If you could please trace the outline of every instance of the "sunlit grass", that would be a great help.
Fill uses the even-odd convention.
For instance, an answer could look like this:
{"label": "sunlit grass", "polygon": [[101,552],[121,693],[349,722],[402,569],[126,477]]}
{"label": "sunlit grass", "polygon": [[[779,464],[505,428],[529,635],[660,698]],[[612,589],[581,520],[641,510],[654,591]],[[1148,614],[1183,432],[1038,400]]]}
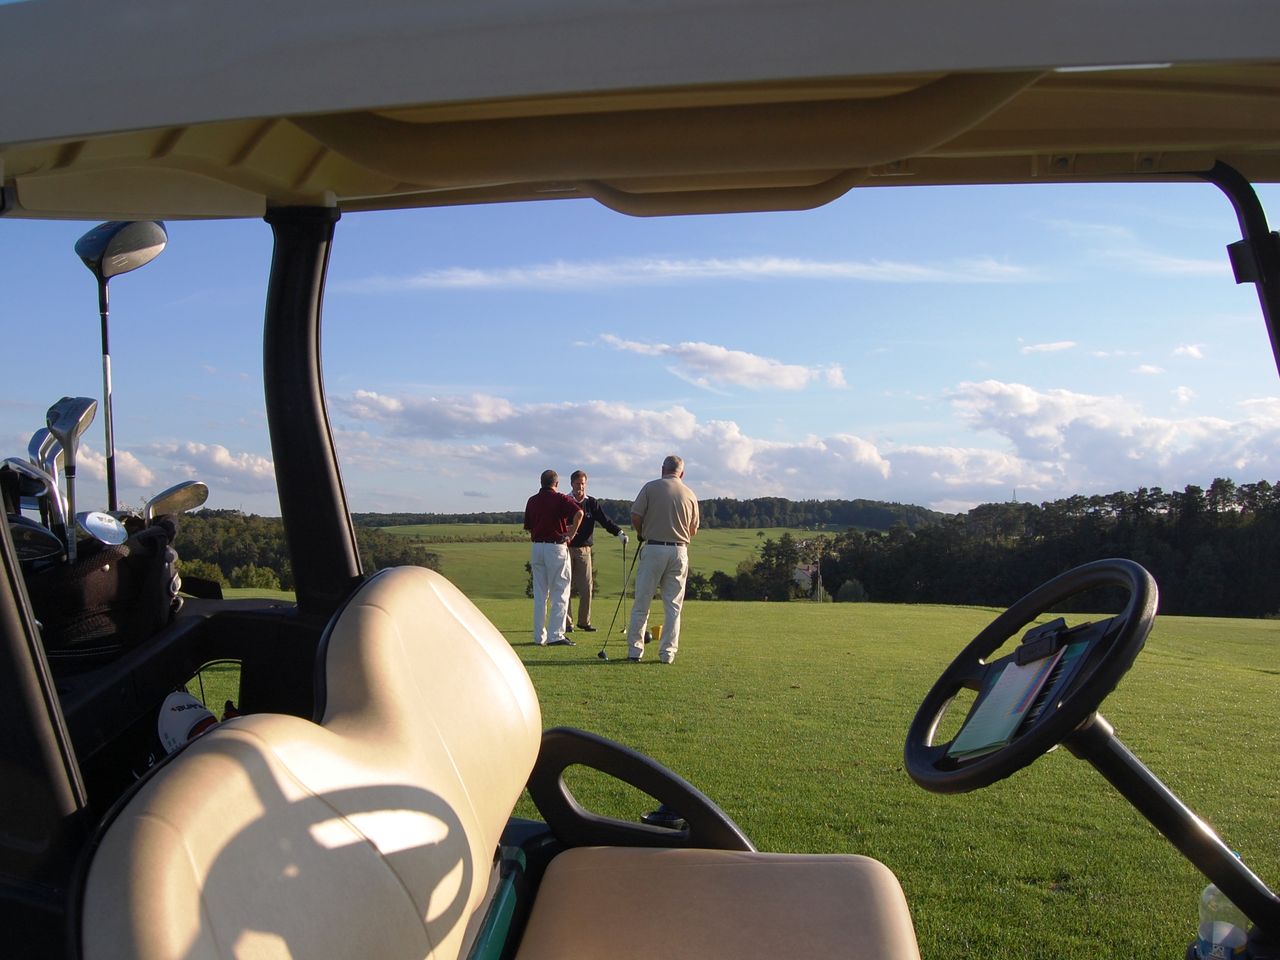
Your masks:
{"label": "sunlit grass", "polygon": [[[530,553],[529,542],[495,540],[496,536],[522,532],[519,527],[505,524],[430,524],[382,528],[393,535],[425,538],[422,549],[440,556],[442,572],[469,596],[508,599],[524,597],[528,576],[524,568]],[[717,569],[733,575],[740,561],[751,558],[768,537],[776,539],[789,532],[796,538],[813,537],[814,533],[785,528],[750,529],[713,528],[700,530],[690,549],[690,569],[708,576]],[[632,537],[625,554],[618,540],[597,529],[593,554],[600,597],[617,601],[625,577],[632,572],[636,539]]]}
{"label": "sunlit grass", "polygon": [[[885,861],[899,875],[911,903],[924,957],[1097,958],[1179,957],[1194,934],[1198,893],[1205,880],[1087,764],[1061,749],[986,790],[951,796],[932,795],[913,784],[902,767],[903,739],[917,705],[943,667],[997,611],[924,605],[688,603],[680,657],[673,667],[598,660],[602,635],[575,648],[536,648],[528,642],[529,601],[480,601],[481,607],[507,636],[528,666],[542,703],[544,726],[571,725],[601,733],[658,758],[715,799],[762,850],[864,853]],[[1263,878],[1280,885],[1280,785],[1273,773],[1280,755],[1280,622],[1163,618],[1133,669],[1102,710],[1127,746],[1224,837]],[[593,776],[569,779],[586,804],[616,816],[634,816],[646,800]],[[616,656],[624,653],[617,635],[609,643]],[[520,813],[537,815],[526,799]]]}
{"label": "sunlit grass", "polygon": [[[1180,956],[1193,935],[1202,877],[1086,763],[1059,749],[1006,780],[968,795],[935,796],[914,785],[902,768],[903,739],[920,700],[946,664],[998,610],[928,605],[688,602],[679,659],[673,667],[626,663],[621,631],[631,603],[624,602],[608,646],[610,663],[596,658],[616,602],[603,606],[597,634],[580,634],[577,648],[537,648],[530,643],[531,602],[523,599],[476,599],[525,662],[539,695],[545,727],[570,725],[601,733],[659,759],[715,799],[762,850],[861,853],[881,859],[897,873],[908,895],[925,959],[952,957],[1133,959]],[[1274,772],[1280,759],[1280,621],[1163,617],[1134,667],[1102,709],[1120,739],[1271,885],[1280,887],[1280,782]],[[598,776],[570,770],[569,783],[586,805],[615,816],[634,817],[653,806],[643,795]],[[225,695],[206,674],[209,702],[220,705]],[[526,797],[516,813],[537,816]]]}

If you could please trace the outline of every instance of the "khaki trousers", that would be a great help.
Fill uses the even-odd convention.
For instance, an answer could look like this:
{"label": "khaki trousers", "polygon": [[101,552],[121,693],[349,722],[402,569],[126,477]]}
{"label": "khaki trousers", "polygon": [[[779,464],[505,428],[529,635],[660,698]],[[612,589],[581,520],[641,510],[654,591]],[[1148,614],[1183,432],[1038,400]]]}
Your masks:
{"label": "khaki trousers", "polygon": [[655,595],[660,592],[664,610],[664,620],[658,657],[663,662],[672,663],[679,647],[681,614],[685,584],[689,569],[686,545],[668,546],[646,543],[642,546],[634,588],[634,602],[628,630],[629,658],[637,660],[642,657],[645,649],[643,637],[648,624],[649,606]]}
{"label": "khaki trousers", "polygon": [[588,546],[569,549],[571,569],[571,590],[578,598],[578,606],[577,625],[583,627],[591,625],[591,610],[593,591],[592,547]]}

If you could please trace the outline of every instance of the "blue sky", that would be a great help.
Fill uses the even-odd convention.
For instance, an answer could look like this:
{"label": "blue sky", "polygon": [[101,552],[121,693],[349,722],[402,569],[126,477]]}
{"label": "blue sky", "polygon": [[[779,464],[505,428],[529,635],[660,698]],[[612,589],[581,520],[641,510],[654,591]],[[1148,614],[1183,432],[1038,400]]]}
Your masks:
{"label": "blue sky", "polygon": [[[347,215],[338,223],[325,308],[324,362],[330,409],[351,509],[376,512],[520,509],[543,468],[586,469],[598,496],[631,498],[669,451],[688,460],[687,480],[700,496],[872,497],[960,512],[978,503],[1209,483],[1215,476],[1280,481],[1280,386],[1253,287],[1234,285],[1223,247],[1240,236],[1226,199],[1206,184],[860,189],[818,211],[799,213],[633,220],[584,200]],[[261,322],[272,238],[264,222],[170,222],[168,247],[152,264],[110,283],[117,468],[122,504],[135,505],[180,479],[201,478],[211,486],[210,506],[278,514],[262,401]],[[0,401],[5,455],[21,455],[49,405],[64,394],[101,397],[96,284],[72,248],[93,223],[1,221],[8,361]],[[105,505],[101,417],[84,437],[77,500],[82,510]],[[1259,191],[1273,222],[1280,220],[1280,189]]]}

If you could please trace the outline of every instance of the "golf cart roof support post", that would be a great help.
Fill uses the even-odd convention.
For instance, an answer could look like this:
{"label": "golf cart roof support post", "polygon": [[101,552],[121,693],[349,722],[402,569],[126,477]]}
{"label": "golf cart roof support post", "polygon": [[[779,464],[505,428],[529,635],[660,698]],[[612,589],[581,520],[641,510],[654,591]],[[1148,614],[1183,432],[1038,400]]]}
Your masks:
{"label": "golf cart roof support post", "polygon": [[329,253],[339,210],[335,207],[286,207],[269,210],[265,218],[273,229],[275,245],[268,287],[264,335],[264,384],[267,413],[281,512],[290,554],[298,604],[301,612],[327,618],[349,594],[362,575],[355,534],[334,449],[324,392],[321,357],[320,314]]}
{"label": "golf cart roof support post", "polygon": [[1264,211],[1249,180],[1229,165],[1217,161],[1214,167],[1197,175],[1216,186],[1228,197],[1236,212],[1243,239],[1227,246],[1237,283],[1255,283],[1277,369],[1280,373],[1280,234],[1269,230]]}
{"label": "golf cart roof support post", "polygon": [[62,917],[71,880],[87,828],[85,812],[87,799],[75,754],[39,638],[39,631],[22,586],[22,576],[7,524],[0,524],[0,655],[0,695],[8,730],[21,733],[0,738],[0,809],[5,810],[6,826],[0,837],[0,924],[11,930],[22,929],[35,956],[60,954]]}
{"label": "golf cart roof support post", "polygon": [[1062,742],[1072,754],[1087,761],[1191,862],[1257,925],[1274,937],[1280,930],[1280,899],[1231,850],[1203,820],[1187,807],[1139,760],[1115,737],[1113,727],[1100,715],[1095,713]]}

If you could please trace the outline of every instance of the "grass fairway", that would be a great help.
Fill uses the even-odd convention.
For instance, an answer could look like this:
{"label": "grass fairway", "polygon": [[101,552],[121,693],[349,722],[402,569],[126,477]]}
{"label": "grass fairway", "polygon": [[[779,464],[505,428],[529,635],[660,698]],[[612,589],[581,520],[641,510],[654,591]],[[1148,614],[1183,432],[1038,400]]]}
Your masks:
{"label": "grass fairway", "polygon": [[[762,850],[864,853],[886,862],[898,875],[908,893],[924,958],[1178,958],[1195,934],[1197,897],[1205,880],[1086,763],[1059,749],[1007,780],[968,795],[937,796],[914,786],[902,768],[902,742],[917,704],[945,665],[997,611],[973,608],[863,604],[687,603],[682,650],[675,666],[602,662],[595,656],[603,635],[572,649],[531,646],[529,601],[478,601],[524,659],[541,698],[544,726],[571,725],[602,733],[660,759],[714,798]],[[1102,709],[1122,741],[1274,887],[1280,886],[1280,783],[1275,774],[1280,751],[1280,622],[1176,618],[1161,618],[1136,665]],[[582,771],[569,782],[588,807],[631,818],[652,807],[641,795]],[[610,649],[622,657],[622,641],[615,636]],[[527,800],[519,812],[535,815]]]}
{"label": "grass fairway", "polygon": [[[524,565],[529,559],[530,549],[527,540],[520,542],[496,539],[499,535],[524,534],[518,526],[502,524],[422,524],[380,528],[389,534],[420,540],[423,549],[437,554],[441,557],[441,571],[469,596],[502,599],[524,598],[527,579]],[[717,569],[732,574],[741,560],[751,557],[768,538],[777,538],[788,532],[798,539],[815,536],[812,532],[786,528],[752,529],[714,529],[700,530],[690,550],[691,568],[708,576]],[[616,603],[624,575],[621,543],[598,529],[593,552],[600,598]],[[627,568],[632,564],[636,542],[633,536],[626,554]]]}

